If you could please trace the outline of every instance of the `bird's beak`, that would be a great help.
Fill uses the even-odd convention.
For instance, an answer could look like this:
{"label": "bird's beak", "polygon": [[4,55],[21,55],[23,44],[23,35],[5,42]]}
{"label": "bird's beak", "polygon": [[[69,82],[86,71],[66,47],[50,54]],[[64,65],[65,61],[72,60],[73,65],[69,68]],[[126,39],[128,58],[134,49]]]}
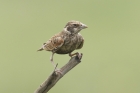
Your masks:
{"label": "bird's beak", "polygon": [[81,28],[83,29],[88,28],[87,25],[83,24],[82,24]]}

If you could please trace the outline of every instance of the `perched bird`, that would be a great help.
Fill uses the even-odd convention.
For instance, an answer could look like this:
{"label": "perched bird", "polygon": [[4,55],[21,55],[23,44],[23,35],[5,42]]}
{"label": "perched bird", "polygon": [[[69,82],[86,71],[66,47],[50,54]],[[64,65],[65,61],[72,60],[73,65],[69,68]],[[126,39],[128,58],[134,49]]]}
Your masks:
{"label": "perched bird", "polygon": [[83,38],[79,32],[83,29],[87,28],[88,27],[84,24],[78,21],[71,20],[73,21],[69,21],[65,26],[63,30],[59,33],[55,35],[45,43],[44,42],[42,46],[38,51],[46,50],[47,51],[51,51],[52,53],[50,60],[55,67],[55,65],[53,61],[53,57],[54,53],[61,54],[69,54],[70,57],[72,57],[72,56],[77,54],[78,53],[71,54],[74,50],[79,49],[81,49],[82,48],[84,43],[84,39]]}

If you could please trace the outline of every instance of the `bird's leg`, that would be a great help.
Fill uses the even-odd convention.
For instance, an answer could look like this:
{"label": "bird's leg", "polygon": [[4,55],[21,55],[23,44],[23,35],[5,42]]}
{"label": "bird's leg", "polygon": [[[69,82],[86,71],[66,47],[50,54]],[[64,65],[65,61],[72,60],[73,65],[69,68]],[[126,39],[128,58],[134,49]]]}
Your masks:
{"label": "bird's leg", "polygon": [[60,68],[59,70],[57,67],[58,64],[55,64],[53,60],[54,52],[52,52],[52,56],[51,54],[50,60],[54,67],[56,72],[61,74],[62,75],[64,74],[62,73]]}
{"label": "bird's leg", "polygon": [[52,52],[52,54],[50,58],[50,60],[54,67],[56,67],[56,65],[53,61],[54,52]]}
{"label": "bird's leg", "polygon": [[77,52],[72,54],[70,52],[69,55],[71,57],[75,55],[78,56],[79,59],[81,59],[81,54]]}
{"label": "bird's leg", "polygon": [[77,52],[72,54],[70,52],[69,55],[71,57],[80,53]]}

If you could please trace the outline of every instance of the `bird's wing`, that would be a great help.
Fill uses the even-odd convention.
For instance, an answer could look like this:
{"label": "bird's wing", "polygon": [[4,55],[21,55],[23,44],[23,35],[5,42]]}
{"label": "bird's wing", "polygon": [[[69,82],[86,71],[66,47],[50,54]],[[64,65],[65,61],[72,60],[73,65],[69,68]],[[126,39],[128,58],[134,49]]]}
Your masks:
{"label": "bird's wing", "polygon": [[79,44],[77,48],[75,49],[81,49],[82,48],[84,43],[84,39],[81,34],[78,34],[78,42]]}
{"label": "bird's wing", "polygon": [[61,36],[60,34],[57,34],[55,35],[45,43],[43,44],[42,49],[37,50],[39,51],[44,50],[56,52],[55,51],[64,44],[64,40]]}

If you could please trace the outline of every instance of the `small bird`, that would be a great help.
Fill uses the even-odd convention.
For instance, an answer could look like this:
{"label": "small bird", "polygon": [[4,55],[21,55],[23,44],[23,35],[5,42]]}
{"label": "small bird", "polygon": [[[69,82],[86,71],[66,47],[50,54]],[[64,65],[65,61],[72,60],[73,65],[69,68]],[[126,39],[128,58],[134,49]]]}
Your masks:
{"label": "small bird", "polygon": [[81,49],[82,48],[84,43],[84,39],[80,33],[79,32],[83,29],[87,28],[88,27],[84,24],[78,21],[77,21],[71,20],[73,21],[69,21],[65,26],[63,30],[59,33],[55,35],[45,43],[43,43],[42,47],[36,51],[43,51],[41,50],[51,51],[52,53],[51,58],[50,56],[50,60],[54,66],[54,67],[56,66],[54,62],[53,61],[53,57],[54,53],[61,54],[69,54],[70,57],[72,57],[72,56],[77,54],[78,53],[71,54],[74,50],[79,49]]}

